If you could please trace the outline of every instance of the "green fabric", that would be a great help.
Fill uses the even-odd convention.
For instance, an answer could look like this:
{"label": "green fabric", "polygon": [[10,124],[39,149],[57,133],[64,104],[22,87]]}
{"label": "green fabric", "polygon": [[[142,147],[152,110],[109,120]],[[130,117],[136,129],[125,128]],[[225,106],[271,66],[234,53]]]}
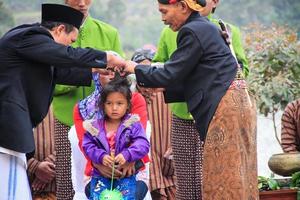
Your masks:
{"label": "green fabric", "polygon": [[[124,57],[124,54],[121,48],[121,45],[119,35],[116,29],[110,25],[100,21],[88,16],[79,31],[79,35],[76,41],[71,45],[74,47],[83,47],[81,48],[89,47],[105,51],[110,50],[114,51],[118,53]],[[90,94],[94,91],[94,84],[90,87],[78,87],[74,86],[56,85],[54,93],[53,106],[53,110],[55,118],[62,123],[69,126],[73,125],[73,107],[79,100],[84,98]]]}
{"label": "green fabric", "polygon": [[[170,58],[172,54],[177,48],[176,37],[177,39],[177,32],[173,32],[169,27],[165,27],[162,32],[160,38],[157,52],[153,60],[153,62],[166,62]],[[242,44],[240,32],[239,28],[230,24],[226,23],[226,26],[229,25],[231,34],[232,35],[231,39],[233,48],[238,60],[243,63],[244,71],[245,76],[247,76],[249,72],[248,63],[244,51]],[[191,114],[188,112],[188,108],[186,103],[171,103],[170,105],[172,113],[178,117],[182,119],[191,120],[193,119]],[[213,19],[210,14],[208,17],[209,20],[219,26],[218,21],[217,19]]]}

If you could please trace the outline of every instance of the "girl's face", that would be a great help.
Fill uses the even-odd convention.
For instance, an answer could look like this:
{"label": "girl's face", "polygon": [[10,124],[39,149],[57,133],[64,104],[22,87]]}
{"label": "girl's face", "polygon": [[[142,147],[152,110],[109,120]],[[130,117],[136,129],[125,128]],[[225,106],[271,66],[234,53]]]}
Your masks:
{"label": "girl's face", "polygon": [[121,120],[121,118],[125,115],[128,108],[128,103],[126,98],[122,93],[118,92],[113,92],[109,94],[108,95],[104,104],[104,111],[108,118],[114,120]]}

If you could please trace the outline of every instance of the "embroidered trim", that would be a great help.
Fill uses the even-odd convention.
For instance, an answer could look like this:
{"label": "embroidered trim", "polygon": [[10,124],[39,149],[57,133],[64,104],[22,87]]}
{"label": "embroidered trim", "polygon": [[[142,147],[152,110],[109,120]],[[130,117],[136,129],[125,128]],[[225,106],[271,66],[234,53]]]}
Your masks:
{"label": "embroidered trim", "polygon": [[83,128],[87,131],[93,136],[98,136],[99,132],[99,130],[93,126],[92,122],[95,120],[85,120],[83,123]]}
{"label": "embroidered trim", "polygon": [[140,121],[140,117],[136,114],[132,114],[129,118],[124,121],[124,125],[125,127],[129,127],[136,122]]}

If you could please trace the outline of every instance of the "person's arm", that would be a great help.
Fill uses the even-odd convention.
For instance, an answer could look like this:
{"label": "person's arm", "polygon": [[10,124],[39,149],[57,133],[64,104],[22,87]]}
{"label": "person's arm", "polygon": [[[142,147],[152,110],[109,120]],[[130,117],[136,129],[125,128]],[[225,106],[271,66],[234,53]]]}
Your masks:
{"label": "person's arm", "polygon": [[84,134],[83,138],[82,147],[86,156],[91,159],[92,162],[98,164],[103,164],[103,159],[105,155],[109,155],[108,154],[105,150],[100,147],[99,146],[95,140],[97,140],[88,132]]}
{"label": "person's arm", "polygon": [[283,149],[283,151],[287,153],[298,152],[297,147],[296,137],[297,135],[297,125],[296,127],[297,122],[295,120],[293,115],[294,113],[291,108],[290,105],[292,104],[288,104],[282,116],[281,123],[282,128],[281,129],[281,145]]}
{"label": "person's arm", "polygon": [[147,105],[145,100],[143,96],[139,93],[136,92],[132,94],[132,98],[131,101],[132,105],[131,112],[132,114],[136,114],[139,115],[140,119],[140,123],[141,122],[144,129],[145,131],[146,129],[148,119],[147,114]]}
{"label": "person's arm", "polygon": [[134,127],[132,127],[132,132],[130,136],[130,139],[132,142],[129,147],[125,149],[121,152],[127,162],[133,162],[138,160],[144,157],[148,153],[150,148],[150,144],[146,137],[144,130],[140,122],[136,122]]}
{"label": "person's arm", "polygon": [[166,88],[164,92],[163,91],[164,97],[164,99],[165,103],[169,103],[173,102],[174,103],[175,101],[174,101],[176,98],[176,103],[177,102],[185,102],[186,101],[184,96],[184,92],[183,85],[181,84],[176,84],[172,87]]}
{"label": "person's arm", "polygon": [[83,154],[84,152],[82,146],[83,137],[86,131],[83,127],[83,120],[81,116],[78,108],[78,104],[77,103],[74,107],[73,114],[73,118],[75,127],[78,140],[80,149],[82,152]]}
{"label": "person's arm", "polygon": [[18,54],[24,58],[29,60],[59,67],[69,67],[90,68],[94,67],[101,68],[105,68],[107,64],[107,57],[105,52],[96,50],[89,48],[75,48],[56,43],[49,35],[45,34],[36,34],[29,32],[23,36],[18,44],[17,49]]}
{"label": "person's arm", "polygon": [[56,67],[54,71],[54,75],[55,83],[58,84],[71,85],[69,86],[64,86],[60,85],[59,89],[61,90],[59,92],[55,87],[55,95],[58,95],[72,91],[73,88],[76,88],[76,86],[90,86],[91,84],[92,77],[92,73],[91,69],[87,68],[60,68]]}
{"label": "person's arm", "polygon": [[40,161],[39,161],[33,157],[31,158],[27,161],[27,169],[29,176],[34,176],[37,168],[40,163]]}
{"label": "person's arm", "polygon": [[173,83],[178,82],[182,82],[191,72],[197,64],[203,52],[200,42],[194,33],[190,29],[186,28],[182,29],[178,35],[178,47],[176,51],[172,55],[169,61],[165,63],[163,68],[159,67],[151,66],[153,67],[143,65],[143,66],[137,65],[133,71],[131,67],[126,66],[126,70],[130,72],[135,72],[138,84],[143,87],[153,87],[166,88],[170,87]]}
{"label": "person's arm", "polygon": [[30,176],[34,176],[34,177],[39,179],[45,183],[48,183],[52,181],[55,177],[55,166],[53,162],[51,162],[51,160],[38,161],[37,159],[33,158],[32,158],[28,160],[28,165],[27,170]]}

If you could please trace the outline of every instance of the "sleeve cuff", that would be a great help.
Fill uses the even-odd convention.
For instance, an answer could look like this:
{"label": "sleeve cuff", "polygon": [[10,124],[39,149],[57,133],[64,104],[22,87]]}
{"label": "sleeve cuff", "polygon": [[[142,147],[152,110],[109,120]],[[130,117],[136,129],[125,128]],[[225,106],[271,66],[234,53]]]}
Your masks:
{"label": "sleeve cuff", "polygon": [[127,162],[132,162],[131,157],[131,156],[128,150],[125,150],[121,152]]}
{"label": "sleeve cuff", "polygon": [[34,175],[37,168],[40,163],[41,162],[33,158],[32,158],[28,161],[28,165],[27,169],[29,173],[30,176]]}

